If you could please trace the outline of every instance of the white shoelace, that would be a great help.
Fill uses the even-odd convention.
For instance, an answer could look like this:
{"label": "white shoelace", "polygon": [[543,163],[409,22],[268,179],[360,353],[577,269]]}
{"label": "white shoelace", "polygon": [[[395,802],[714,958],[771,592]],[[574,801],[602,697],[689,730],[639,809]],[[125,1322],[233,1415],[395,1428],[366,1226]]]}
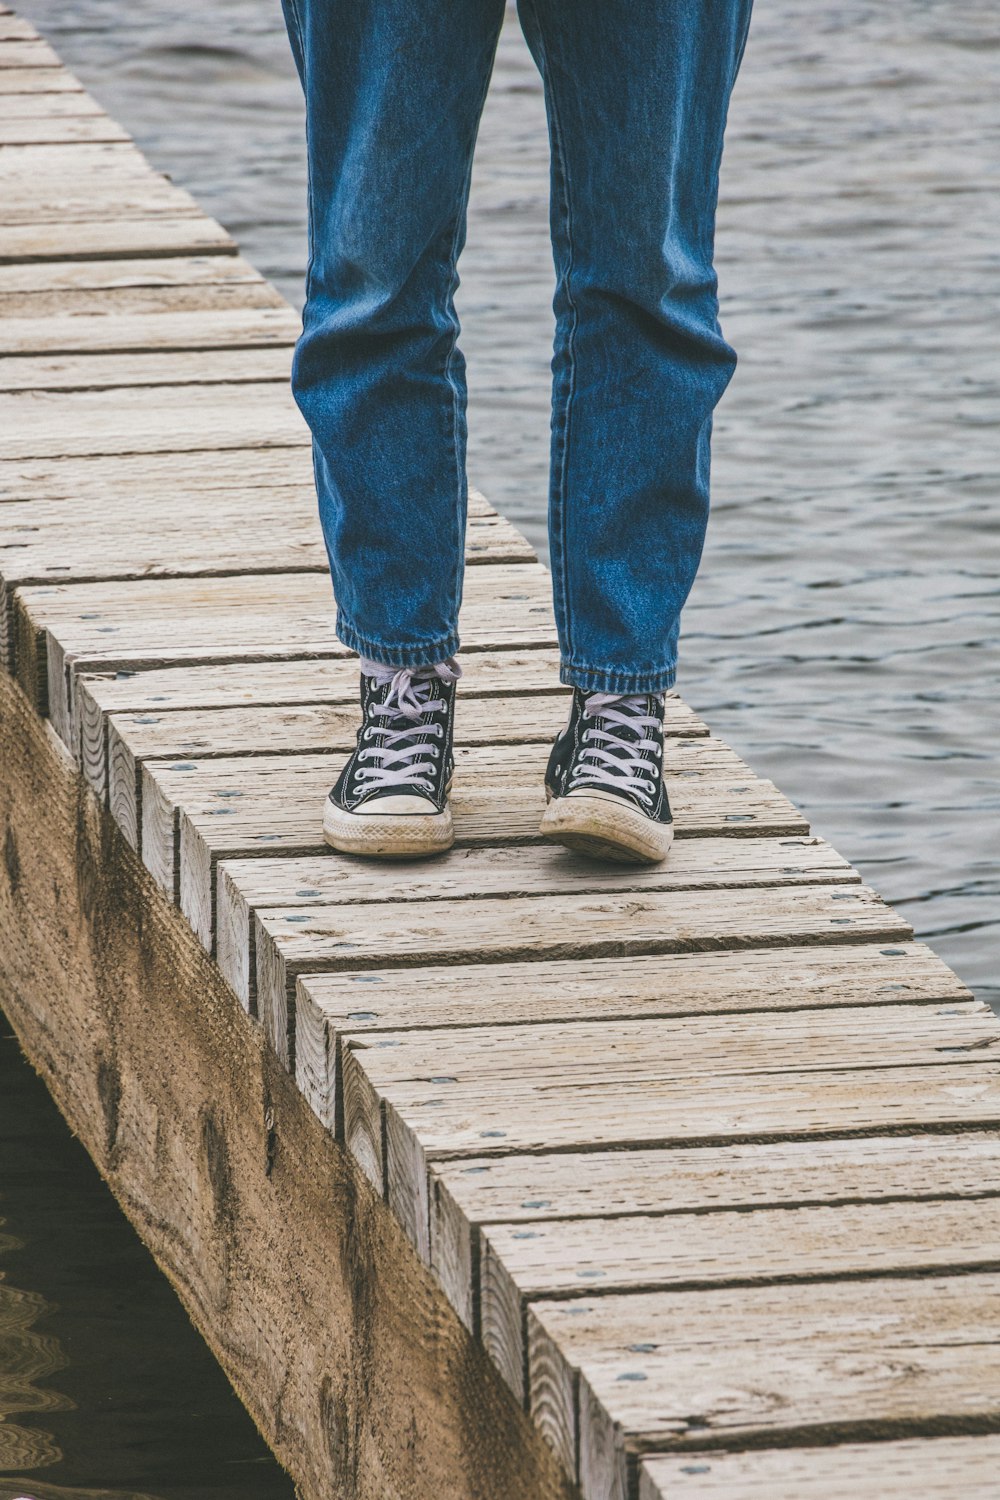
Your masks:
{"label": "white shoelace", "polygon": [[[612,789],[632,791],[651,806],[657,790],[659,766],[659,744],[646,731],[658,729],[660,721],[657,716],[647,711],[648,695],[625,695],[593,692],[585,697],[584,706],[587,717],[597,721],[582,734],[581,748],[568,790],[582,782],[606,786]],[[631,731],[640,737],[627,739],[621,733],[622,729]],[[654,761],[645,758],[643,752],[652,752]]]}
{"label": "white shoelace", "polygon": [[[434,792],[433,775],[444,735],[442,725],[424,723],[424,716],[445,709],[446,699],[434,696],[438,682],[452,683],[461,677],[461,669],[454,659],[431,666],[396,669],[362,658],[361,671],[381,686],[391,682],[391,688],[384,703],[371,706],[368,712],[372,717],[386,719],[385,726],[368,723],[362,733],[362,742],[377,736],[380,743],[363,745],[357,755],[360,768],[355,779],[366,794],[390,788],[406,791]],[[388,721],[401,719],[413,721],[390,728]]]}

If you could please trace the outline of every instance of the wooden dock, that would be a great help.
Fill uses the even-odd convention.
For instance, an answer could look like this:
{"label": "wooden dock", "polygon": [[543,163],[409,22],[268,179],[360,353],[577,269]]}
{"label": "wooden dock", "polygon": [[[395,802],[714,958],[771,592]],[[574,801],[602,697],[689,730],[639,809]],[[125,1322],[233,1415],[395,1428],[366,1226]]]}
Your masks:
{"label": "wooden dock", "polygon": [[299,318],[182,189],[156,173],[26,22],[0,4],[0,999],[61,1105],[307,1500],[675,1500],[995,1499],[1000,1492],[1000,1024],[771,783],[758,777],[679,697],[668,700],[669,770],[679,838],[664,868],[604,868],[539,842],[546,749],[564,714],[547,575],[523,538],[477,494],[471,503],[453,853],[431,864],[370,865],[333,855],[321,842],[321,802],[355,733],[356,664],[336,639],[306,434],[286,384]]}

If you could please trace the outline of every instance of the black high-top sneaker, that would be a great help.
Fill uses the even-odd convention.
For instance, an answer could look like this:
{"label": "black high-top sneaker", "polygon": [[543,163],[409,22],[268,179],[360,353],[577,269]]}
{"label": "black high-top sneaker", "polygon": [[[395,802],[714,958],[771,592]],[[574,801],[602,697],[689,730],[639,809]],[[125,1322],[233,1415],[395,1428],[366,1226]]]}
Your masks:
{"label": "black high-top sneaker", "polygon": [[664,700],[662,695],[587,693],[576,687],[568,724],[555,742],[546,771],[547,808],[541,823],[541,834],[582,853],[623,863],[654,864],[665,859],[673,838],[672,816],[663,780],[663,730]]}
{"label": "black high-top sneaker", "polygon": [[362,722],[354,749],[329,795],[324,816],[324,840],[342,852],[381,857],[413,857],[445,851],[453,842],[452,815],[447,803],[453,772],[453,724],[456,683],[462,671],[454,660],[427,667],[395,669],[362,660],[361,685]]}

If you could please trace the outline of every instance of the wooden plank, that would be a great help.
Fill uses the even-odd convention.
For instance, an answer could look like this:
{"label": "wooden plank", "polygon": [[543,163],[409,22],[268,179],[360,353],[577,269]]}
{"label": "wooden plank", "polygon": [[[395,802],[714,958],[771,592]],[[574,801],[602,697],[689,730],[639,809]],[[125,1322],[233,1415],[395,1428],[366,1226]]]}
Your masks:
{"label": "wooden plank", "polygon": [[[8,297],[21,299],[16,305],[24,311],[31,307],[24,294],[47,296],[70,293],[93,295],[99,292],[118,294],[127,290],[158,288],[188,289],[200,286],[269,286],[260,273],[239,253],[229,256],[183,255],[171,257],[101,261],[71,261],[0,265],[0,311],[15,304],[1,300]],[[47,303],[47,316],[67,310],[64,302]],[[76,310],[87,311],[86,305],[80,305]]]}
{"label": "wooden plank", "polygon": [[40,38],[27,23],[22,22],[19,27],[14,27],[14,36],[10,35],[10,23],[6,22],[0,30],[0,71],[11,69],[50,68],[61,67],[60,60],[49,44]]}
{"label": "wooden plank", "polygon": [[[136,283],[113,286],[72,286],[4,291],[0,297],[0,336],[5,354],[33,354],[49,340],[52,328],[60,328],[66,320],[80,321],[87,326],[94,317],[107,318],[116,325],[127,319],[150,320],[151,326],[145,337],[157,338],[156,331],[162,319],[175,314],[247,311],[260,308],[279,309],[290,318],[290,310],[273,287],[263,280],[210,280],[201,277],[186,284],[182,282],[144,285]],[[12,406],[29,412],[35,403],[28,396],[14,402]],[[201,257],[200,261],[211,261],[214,257]],[[218,262],[227,266],[229,257]]]}
{"label": "wooden plank", "polygon": [[[886,947],[871,944],[708,953],[632,956],[626,971],[617,959],[534,961],[529,971],[520,963],[410,969],[380,969],[299,977],[296,990],[296,1075],[300,1087],[323,1122],[331,1126],[336,1114],[336,1059],[343,1034],[480,1025],[500,1017],[508,1024],[545,1021],[634,1019],[702,1013],[737,1016],[745,1012],[879,1004],[948,1002],[972,998],[969,991],[929,948],[908,942]],[[468,1186],[488,1187],[488,1170],[483,1162],[471,1166]],[[526,1196],[552,1203],[552,1183],[530,1188]],[[666,868],[699,845],[679,841]],[[615,1204],[612,1184],[598,1176],[594,1187]],[[230,983],[240,973],[230,959]],[[226,945],[220,930],[220,961]],[[580,1171],[583,1192],[589,1172]]]}
{"label": "wooden plank", "polygon": [[[490,896],[553,894],[588,890],[705,889],[736,885],[856,882],[861,877],[823,841],[817,838],[736,840],[717,838],[679,840],[665,866],[622,868],[598,864],[549,845],[455,849],[431,863],[390,862],[358,867],[358,862],[321,856],[308,859],[233,860],[224,862],[217,871],[217,962],[245,1007],[256,1006],[255,971],[251,961],[253,912],[259,908],[304,907],[383,900],[465,900]],[[196,931],[205,931],[205,919],[197,911],[187,913]],[[453,1013],[458,1017],[469,1014],[464,998]]]}
{"label": "wooden plank", "polygon": [[[200,762],[219,757],[338,752],[353,750],[360,721],[360,710],[355,700],[348,706],[311,705],[225,708],[171,712],[110,715],[104,728],[108,771],[106,788],[113,810],[119,798],[138,815],[141,765],[145,760],[194,755]],[[566,717],[568,692],[479,700],[471,690],[460,690],[455,732],[463,747],[540,742],[549,745]],[[666,713],[668,735],[698,737],[715,749],[719,744],[698,733],[701,722],[675,697]],[[735,768],[736,756],[721,749],[717,755],[705,758],[705,773]],[[504,556],[498,542],[494,554],[478,552],[475,561],[518,561]],[[358,698],[357,669],[355,665],[352,699]],[[684,757],[675,769],[683,775],[687,762]],[[469,533],[474,541],[479,527],[473,522]],[[101,791],[105,781],[99,776],[94,788]]]}
{"label": "wooden plank", "polygon": [[[69,740],[72,720],[72,674],[87,671],[259,659],[286,660],[306,655],[343,657],[349,654],[336,638],[329,578],[305,573],[51,586],[18,590],[13,602],[17,676],[33,700],[47,710],[58,733]],[[461,624],[465,649],[554,645],[549,576],[540,564],[472,568],[466,581]]]}
{"label": "wooden plank", "polygon": [[37,31],[27,19],[17,16],[4,8],[0,13],[0,42],[6,43],[16,41],[36,41],[40,39]]}
{"label": "wooden plank", "polygon": [[254,920],[258,1010],[278,1055],[287,1062],[293,1053],[295,979],[299,974],[374,966],[564,959],[760,947],[818,942],[893,940],[913,936],[908,924],[864,885],[723,888],[710,891],[645,888],[641,891],[617,890],[613,887],[598,894],[570,893],[478,901],[462,908],[461,921],[449,921],[441,909],[416,900],[389,911],[381,904],[256,910]]}
{"label": "wooden plank", "polygon": [[[206,350],[161,350],[154,353],[107,352],[92,354],[19,355],[0,359],[0,392],[75,390],[148,386],[195,386],[224,383],[233,384],[288,380],[291,352],[290,345],[277,344],[265,347],[222,347]],[[229,257],[214,257],[223,265]]]}
{"label": "wooden plank", "polygon": [[[584,1304],[537,1303],[528,1311],[533,1414],[536,1422],[573,1472],[577,1456],[584,1500],[625,1500],[637,1454],[656,1448],[686,1448],[898,1437],[914,1432],[947,1434],[1000,1425],[1000,1276],[960,1275],[620,1296]],[[574,1405],[579,1423],[579,1453],[573,1435]]]}
{"label": "wooden plank", "polygon": [[859,1500],[951,1500],[995,1500],[1000,1462],[1000,1434],[989,1435],[828,1446],[817,1448],[652,1456],[640,1463],[638,1500],[673,1500],[690,1496],[694,1500],[843,1500],[847,1495]]}
{"label": "wooden plank", "polygon": [[[427,1056],[445,1070],[433,1077],[459,1077],[460,1063],[427,1052],[410,1079],[389,1076],[388,1062],[409,1056],[399,1037],[379,1037],[364,1051],[346,1043],[342,1055],[342,1094],[346,1139],[374,1184],[385,1184],[388,1200],[419,1248],[427,1242],[427,1168],[430,1161],[497,1153],[607,1150],[625,1146],[676,1146],[831,1135],[995,1126],[1000,1119],[1000,1070],[994,1062],[958,1061],[943,1053],[930,1076],[924,1066],[862,1067],[845,1041],[839,1068],[821,1071],[786,1055],[784,1067],[763,1083],[761,1073],[727,1071],[725,1077],[678,1078],[668,1057],[660,1062],[661,1077],[636,1075],[609,1079],[610,1057],[603,1066],[545,1073],[546,1057],[527,1057],[490,1027],[474,1038],[476,1060],[488,1045],[507,1055],[518,1051],[519,1076],[485,1078],[437,1089],[428,1083]],[[749,1023],[742,1019],[733,1045],[738,1051],[747,1039]],[[447,1042],[446,1033],[424,1034],[427,1049]],[[524,1044],[529,1036],[523,1027],[509,1027],[509,1032]],[[984,1056],[977,1048],[967,1056],[975,1060]],[[881,1033],[883,1017],[871,1017]]]}
{"label": "wooden plank", "polygon": [[[322,747],[342,755],[354,747],[360,716],[358,706],[345,707],[323,706],[219,709],[173,714],[111,715],[99,733],[81,744],[81,756],[94,789],[107,797],[113,815],[134,848],[140,848],[138,833],[142,820],[142,767],[147,761],[169,755],[178,758],[198,756],[199,768],[211,782],[210,759],[230,757],[238,750],[242,756],[317,755]],[[459,719],[464,746],[551,741],[564,715],[564,696],[480,700],[464,694]],[[220,804],[214,787],[208,815]],[[354,663],[354,689],[357,695],[357,667]]]}
{"label": "wooden plank", "polygon": [[661,1217],[624,1217],[519,1225],[495,1225],[481,1232],[480,1280],[480,1337],[518,1399],[525,1400],[527,1352],[523,1335],[529,1303],[542,1299],[600,1297],[614,1293],[806,1281],[843,1277],[1000,1269],[1000,1195],[971,1199],[892,1202],[685,1213]]}
{"label": "wooden plank", "polygon": [[[243,662],[112,673],[83,673],[77,678],[71,739],[78,751],[84,773],[96,789],[107,794],[106,718],[115,711],[154,716],[170,710],[188,711],[235,707],[262,708],[302,704],[353,704],[358,702],[358,669],[355,657],[337,659],[247,663]],[[558,690],[559,652],[543,650],[467,654],[463,660],[462,693],[479,696],[512,694],[521,697],[536,693],[549,695]],[[691,713],[692,732],[707,733],[707,727]]]}
{"label": "wooden plank", "polygon": [[[220,757],[213,760],[145,761],[138,795],[143,860],[168,891],[173,887],[169,872],[181,869],[182,902],[187,915],[212,910],[211,872],[219,858],[327,854],[321,828],[323,804],[343,761],[343,753],[319,756],[304,753],[291,756]],[[543,773],[548,751],[546,743],[526,746],[458,747],[456,780],[451,799],[458,847],[540,842],[539,823],[544,807]],[[744,773],[721,781],[708,760],[702,772],[689,755],[684,758],[692,770],[675,778],[671,800],[681,836],[733,835],[796,836],[808,833],[808,824],[773,786]],[[128,777],[115,776],[125,798]],[[688,742],[677,740],[678,758]]]}
{"label": "wooden plank", "polygon": [[[0,508],[0,663],[12,666],[10,601],[17,588],[48,583],[54,578],[69,582],[311,571],[328,580],[328,565],[317,514],[314,489],[290,489],[230,494],[223,491],[209,510],[199,498],[182,499],[167,508],[163,495],[137,512],[130,492],[112,507],[95,509],[89,500],[67,501],[55,506],[13,502]],[[491,513],[470,515],[466,533],[466,560],[470,565],[536,562],[534,551],[510,523]],[[74,535],[73,551],[66,551],[64,537]]]}
{"label": "wooden plank", "polygon": [[[317,519],[314,487],[303,471],[308,449],[288,448],[182,455],[199,466],[194,474],[169,454],[121,459],[121,486],[116,492],[109,472],[110,459],[57,460],[49,465],[0,465],[0,602],[0,660],[12,666],[14,641],[13,592],[17,587],[56,578],[81,580],[118,575],[140,578],[308,570],[327,576],[328,570]],[[534,560],[530,546],[475,492],[471,492],[466,543],[468,562]],[[255,459],[269,484],[242,482],[243,468]],[[157,507],[134,507],[134,492],[157,494]],[[62,541],[71,528],[76,539],[70,562]],[[44,656],[44,641],[29,639],[29,651]],[[56,501],[59,507],[41,506],[42,501]],[[116,532],[126,539],[115,548]]]}
{"label": "wooden plank", "polygon": [[[160,312],[150,319],[124,314],[3,318],[3,353],[43,354],[147,352],[293,344],[301,329],[297,314],[287,307],[239,305],[243,299],[237,297],[233,306],[198,312]],[[157,419],[152,397],[141,389],[121,396],[121,420],[117,420],[112,396],[99,389],[83,392],[71,408],[62,401],[66,438],[51,431],[55,401],[41,392],[17,392],[0,395],[0,415],[10,435],[0,449],[1,456],[33,458],[92,453],[157,451],[166,447],[166,435]],[[184,412],[186,393],[182,390],[172,398],[161,395],[179,420],[178,448],[191,447],[192,412]],[[240,432],[238,413],[246,386],[229,396],[230,410]],[[153,425],[150,437],[139,431],[128,437],[128,421],[140,423],[148,418]],[[270,392],[275,417],[295,404],[282,402],[273,387],[262,386]],[[87,421],[95,423],[95,437],[87,439]],[[228,446],[223,429],[217,446]]]}
{"label": "wooden plank", "polygon": [[[32,184],[86,182],[102,193],[113,191],[114,185],[139,182],[159,183],[170,182],[167,177],[153,168],[133,141],[122,143],[88,144],[70,147],[58,145],[40,145],[9,153],[0,153],[0,184],[19,192]],[[185,193],[188,202],[195,201]]]}
{"label": "wooden plank", "polygon": [[110,217],[94,213],[89,218],[77,217],[70,221],[59,220],[4,226],[0,244],[0,264],[12,262],[122,258],[148,255],[157,258],[172,254],[235,253],[234,242],[222,226],[205,215],[178,207],[172,214],[148,215],[133,211]]}
{"label": "wooden plank", "polygon": [[[98,111],[91,115],[63,115],[50,118],[35,118],[29,115],[19,118],[4,118],[0,111],[0,147],[56,143],[84,143],[125,142],[131,139],[127,131]],[[77,95],[66,95],[60,97],[72,99],[82,97]],[[27,95],[22,97],[36,99],[40,96]],[[41,96],[46,99],[58,96]]]}
{"label": "wooden plank", "polygon": [[27,93],[40,94],[56,94],[66,92],[83,92],[82,84],[61,65],[45,68],[21,67],[6,67],[0,70],[0,95]]}
{"label": "wooden plank", "polygon": [[[952,1136],[855,1137],[690,1149],[683,1148],[511,1156],[435,1163],[429,1172],[429,1262],[466,1325],[474,1328],[478,1311],[481,1226],[499,1223],[529,1229],[558,1226],[563,1220],[592,1221],[618,1215],[664,1216],[718,1210],[754,1210],[767,1207],[973,1197],[1000,1192],[1000,1135],[970,1132]],[[300,1054],[305,1038],[299,1005]],[[756,959],[773,961],[773,955],[757,954]]]}
{"label": "wooden plank", "polygon": [[0,502],[41,501],[76,499],[90,501],[93,506],[112,506],[136,491],[159,493],[169,504],[199,496],[214,505],[222,491],[237,491],[248,496],[255,490],[296,485],[307,491],[313,484],[311,452],[306,444],[283,450],[252,448],[215,450],[209,463],[200,452],[169,451],[151,454],[80,455],[72,458],[0,460]]}
{"label": "wooden plank", "polygon": [[33,119],[40,122],[86,116],[108,120],[109,124],[116,125],[92,96],[84,92],[40,95],[36,93],[15,94],[7,93],[0,89],[0,129],[3,122]]}
{"label": "wooden plank", "polygon": [[[353,749],[361,716],[358,706],[320,706],[217,709],[166,714],[112,715],[106,723],[107,796],[117,822],[136,826],[140,817],[141,767],[146,760],[197,755],[200,764],[213,757],[316,753],[326,750],[343,753]],[[462,698],[456,718],[464,746],[552,740],[564,714],[564,695],[509,700]]]}
{"label": "wooden plank", "polygon": [[492,896],[517,897],[591,890],[698,889],[860,881],[857,872],[820,838],[752,839],[704,838],[678,840],[666,864],[650,867],[615,867],[594,862],[548,844],[489,848],[454,848],[441,858],[424,864],[400,861],[364,864],[325,856],[304,859],[228,860],[220,867],[220,926],[228,934],[218,953],[221,967],[223,947],[239,963],[230,977],[242,981],[234,987],[246,1004],[246,959],[249,916],[256,908],[298,908],[383,900],[462,900]]}
{"label": "wooden plank", "polygon": [[[64,183],[44,180],[33,190],[29,182],[17,194],[7,184],[0,207],[0,228],[4,228],[4,241],[8,241],[7,229],[28,228],[35,230],[60,225],[67,231],[75,230],[77,223],[135,218],[172,219],[185,214],[205,218],[188,194],[165,179],[155,176],[127,180],[117,188],[110,179],[106,186],[81,182],[75,178]],[[70,146],[65,150],[84,150],[84,146]]]}
{"label": "wooden plank", "polygon": [[[287,446],[300,444],[305,427],[294,401],[271,381],[241,386],[235,391],[224,385],[195,390],[186,387],[136,391],[106,390],[77,392],[70,404],[63,395],[33,392],[0,395],[0,418],[5,424],[0,453],[13,458],[47,452],[51,457],[122,452],[138,453],[166,449],[169,445],[171,424],[176,424],[177,447],[211,449],[233,446]],[[263,308],[242,313],[219,314],[217,320],[249,337],[284,337],[274,309]]]}

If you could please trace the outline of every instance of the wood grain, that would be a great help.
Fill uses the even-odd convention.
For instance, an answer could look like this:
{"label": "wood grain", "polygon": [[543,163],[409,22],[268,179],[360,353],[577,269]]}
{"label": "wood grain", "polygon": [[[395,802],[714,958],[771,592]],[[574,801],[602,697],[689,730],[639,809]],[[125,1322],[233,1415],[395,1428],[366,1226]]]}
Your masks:
{"label": "wood grain", "polygon": [[176,911],[166,903],[70,764],[66,751],[5,674],[0,673],[0,801],[4,814],[4,857],[0,862],[0,999],[22,1045],[180,1298],[305,1500],[348,1494],[354,1499],[473,1500],[572,1500],[571,1487],[551,1454],[350,1160],[321,1128]]}
{"label": "wood grain", "polygon": [[[286,660],[309,655],[343,658],[351,653],[335,638],[333,603],[328,576],[296,573],[130,581],[20,588],[14,596],[15,667],[21,683],[69,742],[72,734],[72,676],[81,671],[129,669],[254,659]],[[492,649],[554,644],[549,577],[539,564],[472,568],[466,581],[461,626],[465,649]]]}
{"label": "wood grain", "polygon": [[482,900],[462,909],[459,923],[436,903],[412,901],[387,911],[381,904],[256,910],[254,920],[258,1010],[280,1056],[290,1057],[294,1051],[292,1014],[297,974],[391,965],[460,964],[494,961],[615,957],[621,960],[640,954],[764,947],[782,943],[892,941],[913,936],[910,926],[865,886],[848,884],[834,887],[796,886],[700,890],[646,887],[636,891],[616,889]]}
{"label": "wood grain", "polygon": [[186,211],[179,205],[169,214],[146,215],[133,207],[129,213],[114,217],[94,213],[89,217],[34,221],[13,225],[4,223],[0,246],[0,263],[53,261],[84,258],[107,259],[149,255],[158,258],[170,254],[234,253],[234,242],[222,226],[200,214]]}
{"label": "wood grain", "polygon": [[528,1304],[544,1298],[590,1298],[619,1292],[799,1281],[936,1271],[1000,1268],[1000,1195],[953,1200],[911,1199],[903,1203],[859,1204],[670,1214],[666,1217],[635,1216],[490,1227],[480,1235],[479,1288],[480,1328],[484,1345],[517,1397],[524,1400],[526,1351],[523,1336]]}
{"label": "wood grain", "polygon": [[847,1495],[863,1500],[933,1500],[995,1500],[1000,1463],[1000,1434],[975,1437],[936,1437],[933,1442],[914,1440],[804,1449],[651,1457],[640,1464],[638,1500],[673,1500],[690,1496],[694,1500],[843,1500]]}
{"label": "wood grain", "polygon": [[780,1443],[901,1437],[919,1427],[926,1434],[968,1431],[999,1421],[1000,1341],[983,1338],[983,1329],[996,1330],[1000,1313],[1000,1276],[965,1275],[619,1296],[588,1304],[535,1303],[528,1313],[533,1412],[556,1449],[573,1465],[575,1443],[565,1417],[577,1407],[582,1495],[625,1500],[636,1454],[651,1447],[744,1446],[769,1439]]}
{"label": "wood grain", "polygon": [[[1000,1135],[972,1132],[951,1136],[858,1137],[726,1146],[511,1156],[438,1162],[429,1171],[429,1262],[468,1327],[478,1322],[482,1225],[503,1224],[507,1233],[541,1227],[550,1233],[566,1220],[575,1231],[596,1220],[702,1214],[712,1223],[714,1211],[739,1210],[741,1222],[748,1223],[747,1212],[764,1208],[973,1197],[1000,1192]],[[304,1035],[299,1004],[299,1069]]]}
{"label": "wood grain", "polygon": [[[263,867],[259,860],[226,860],[218,871],[218,963],[244,1004],[249,1005],[256,992],[249,958],[251,914],[260,907],[320,905],[410,899],[456,900],[587,890],[691,889],[858,880],[857,874],[821,840],[739,840],[710,838],[679,841],[666,866],[649,868],[605,867],[549,845],[457,848],[427,866],[391,862],[370,866],[323,856],[295,860],[271,859]],[[443,1008],[460,1016],[468,1008],[465,998],[449,1008],[450,988],[445,984]]]}

